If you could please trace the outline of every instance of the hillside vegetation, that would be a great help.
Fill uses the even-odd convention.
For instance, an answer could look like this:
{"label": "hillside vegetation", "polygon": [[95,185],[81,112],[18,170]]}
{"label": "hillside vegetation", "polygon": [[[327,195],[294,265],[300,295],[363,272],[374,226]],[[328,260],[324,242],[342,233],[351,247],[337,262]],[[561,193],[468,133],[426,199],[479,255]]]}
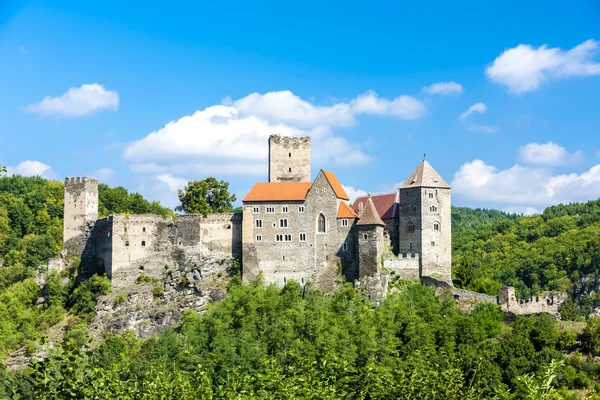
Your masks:
{"label": "hillside vegetation", "polygon": [[[43,289],[33,280],[38,267],[45,264],[48,258],[57,256],[62,247],[64,186],[62,182],[48,180],[38,177],[0,177],[0,277],[0,359],[9,351],[24,346],[31,352],[44,340],[44,331],[64,318],[68,311],[82,319],[74,319],[73,325],[81,329],[95,305],[95,297],[110,290],[110,282],[92,265],[80,265],[75,259],[70,269],[62,277],[55,274],[48,275]],[[154,213],[166,215],[172,212],[156,203],[150,203],[137,193],[131,194],[124,188],[111,188],[101,183],[99,187],[99,208],[102,215],[114,213]],[[43,292],[47,294],[47,301],[36,304]]]}
{"label": "hillside vegetation", "polygon": [[521,296],[526,297],[544,290],[554,290],[568,292],[579,306],[579,310],[570,302],[564,316],[573,319],[579,315],[586,316],[600,305],[600,298],[597,294],[600,275],[600,199],[582,204],[559,205],[547,208],[542,214],[524,217],[508,218],[502,216],[492,223],[487,223],[471,230],[462,230],[453,236],[453,277],[455,285],[473,290],[495,295],[501,285],[515,286]]}
{"label": "hillside vegetation", "polygon": [[[148,340],[137,339],[133,334],[107,335],[103,344],[90,351],[87,324],[93,320],[96,298],[111,291],[110,283],[94,263],[72,260],[68,272],[46,274],[42,289],[34,280],[37,268],[60,251],[62,242],[63,183],[38,178],[0,177],[0,358],[19,348],[32,355],[48,340],[46,333],[53,324],[67,324],[63,341],[47,353],[48,358],[17,372],[0,366],[0,398],[102,398],[147,399],[164,398],[250,399],[259,398],[286,399],[574,399],[579,398],[600,399],[600,364],[593,358],[600,355],[600,318],[586,318],[600,303],[597,293],[600,235],[600,201],[552,207],[540,215],[525,217],[492,210],[453,208],[453,272],[456,286],[494,294],[502,284],[515,286],[522,297],[544,290],[567,290],[572,298],[562,310],[563,318],[586,321],[566,324],[545,316],[520,317],[506,325],[500,307],[490,304],[479,305],[470,315],[457,309],[451,296],[436,298],[432,290],[417,283],[396,282],[394,291],[377,309],[349,283],[332,295],[304,290],[292,281],[283,288],[263,285],[260,281],[244,284],[234,277],[227,297],[202,315],[187,309],[181,326]],[[124,189],[99,185],[100,216],[116,213],[151,213],[170,216],[172,211]]]}

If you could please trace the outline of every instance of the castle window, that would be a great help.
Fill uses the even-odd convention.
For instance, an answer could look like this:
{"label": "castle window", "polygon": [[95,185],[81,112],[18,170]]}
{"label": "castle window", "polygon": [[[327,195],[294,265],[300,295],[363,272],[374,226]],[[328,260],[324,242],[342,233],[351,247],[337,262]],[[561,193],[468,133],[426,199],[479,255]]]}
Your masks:
{"label": "castle window", "polygon": [[257,219],[255,222],[255,227],[258,228],[262,228],[262,221],[261,219]]}
{"label": "castle window", "polygon": [[438,231],[440,230],[439,227],[439,223],[434,223],[433,227],[434,231]]}
{"label": "castle window", "polygon": [[306,240],[306,233],[300,233],[299,236],[299,241],[301,242],[305,242]]}
{"label": "castle window", "polygon": [[288,220],[284,218],[285,219],[280,219],[279,222],[279,227],[282,228],[287,228],[288,226]]}
{"label": "castle window", "polygon": [[324,215],[323,214],[319,214],[318,219],[318,233],[326,233],[326,220]]}
{"label": "castle window", "polygon": [[364,240],[367,240],[368,239],[368,235],[366,234],[363,235]]}
{"label": "castle window", "polygon": [[289,168],[289,172],[291,173],[292,172],[292,168]]}
{"label": "castle window", "polygon": [[407,227],[407,232],[413,232],[415,231],[415,227],[413,222],[408,222]]}
{"label": "castle window", "polygon": [[266,212],[269,213],[273,213],[275,212],[275,208],[273,207],[266,207]]}
{"label": "castle window", "polygon": [[253,207],[253,213],[259,213],[259,209],[260,211],[259,207]]}
{"label": "castle window", "polygon": [[435,244],[436,246],[435,241],[431,241],[431,246],[435,246]]}
{"label": "castle window", "polygon": [[283,235],[279,234],[277,235],[276,236],[276,241],[278,242],[282,242],[283,240]]}
{"label": "castle window", "polygon": [[298,206],[298,212],[300,213],[304,213],[305,211],[305,207],[303,206]]}
{"label": "castle window", "polygon": [[287,242],[291,242],[292,240],[292,236],[291,234],[287,234],[284,236],[284,240]]}
{"label": "castle window", "polygon": [[343,243],[342,248],[343,251],[347,251],[348,247],[347,243]]}
{"label": "castle window", "polygon": [[282,208],[282,212],[284,213],[288,213],[289,211],[289,210],[288,206],[283,206]]}
{"label": "castle window", "polygon": [[[282,255],[282,261],[286,261],[286,259],[285,255]],[[285,277],[284,280],[284,284],[286,280],[286,279]]]}
{"label": "castle window", "polygon": [[292,154],[293,153],[289,153],[289,157],[291,158]]}
{"label": "castle window", "polygon": [[259,242],[263,241],[262,240],[262,236],[261,235],[257,235],[256,237],[256,241]]}
{"label": "castle window", "polygon": [[363,211],[364,205],[362,202],[358,204],[358,207],[359,211]]}
{"label": "castle window", "polygon": [[413,206],[412,209],[413,212],[416,212],[417,211],[417,207],[415,206]]}
{"label": "castle window", "polygon": [[342,219],[341,221],[341,225],[344,226],[348,226],[348,219]]}
{"label": "castle window", "polygon": [[129,241],[125,241],[125,246],[129,247],[127,246],[129,246]]}
{"label": "castle window", "polygon": [[437,212],[437,207],[435,206],[431,206],[430,209],[431,212]]}
{"label": "castle window", "polygon": [[413,242],[409,242],[409,250],[412,251],[414,249]]}
{"label": "castle window", "polygon": [[145,246],[146,244],[145,240],[144,242],[143,240],[141,243],[142,246]]}
{"label": "castle window", "polygon": [[433,193],[429,193],[429,198],[434,198],[434,197]]}
{"label": "castle window", "polygon": [[146,232],[146,228],[144,226],[142,230],[144,232]]}

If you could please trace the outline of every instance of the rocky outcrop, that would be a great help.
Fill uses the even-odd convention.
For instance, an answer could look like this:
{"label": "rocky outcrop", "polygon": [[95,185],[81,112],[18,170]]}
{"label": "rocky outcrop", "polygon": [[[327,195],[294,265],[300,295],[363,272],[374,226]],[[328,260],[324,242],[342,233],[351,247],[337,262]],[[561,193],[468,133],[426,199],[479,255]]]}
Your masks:
{"label": "rocky outcrop", "polygon": [[[208,305],[222,300],[227,295],[227,287],[232,278],[227,272],[229,263],[225,261],[202,266],[202,272],[194,266],[178,266],[166,272],[163,279],[157,280],[144,276],[138,277],[138,283],[121,288],[106,296],[101,297],[98,301],[96,308],[96,320],[90,324],[90,336],[99,340],[104,332],[108,332],[116,334],[129,330],[133,331],[138,337],[147,338],[158,334],[169,328],[179,325],[184,311],[190,309],[203,313]],[[212,271],[207,277],[206,270]]]}

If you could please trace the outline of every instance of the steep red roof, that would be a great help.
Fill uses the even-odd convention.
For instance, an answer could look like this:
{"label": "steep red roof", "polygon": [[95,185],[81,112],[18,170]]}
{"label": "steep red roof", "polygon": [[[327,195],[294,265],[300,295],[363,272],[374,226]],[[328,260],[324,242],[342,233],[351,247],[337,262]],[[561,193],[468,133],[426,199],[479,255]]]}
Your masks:
{"label": "steep red roof", "polygon": [[372,200],[371,196],[368,196],[364,206],[363,212],[357,224],[358,226],[365,225],[376,225],[385,226],[376,209]]}
{"label": "steep red roof", "polygon": [[323,173],[333,189],[336,195],[339,199],[348,200],[349,200],[349,197],[345,191],[337,178],[333,172],[322,170]]}
{"label": "steep red roof", "polygon": [[338,211],[337,218],[357,218],[359,217],[357,213],[347,204],[344,202],[340,202],[340,205]]}
{"label": "steep red roof", "polygon": [[[383,219],[395,218],[398,214],[397,206],[398,208],[398,192],[394,193],[391,193],[375,195],[372,195],[371,198],[376,209],[379,215]],[[356,199],[353,204],[352,208],[360,215],[360,211],[359,204],[362,203],[364,208],[368,196],[361,196]]]}
{"label": "steep red roof", "polygon": [[244,202],[259,201],[301,201],[305,200],[308,191],[312,185],[312,182],[262,182],[260,183],[256,183],[250,191],[242,201]]}

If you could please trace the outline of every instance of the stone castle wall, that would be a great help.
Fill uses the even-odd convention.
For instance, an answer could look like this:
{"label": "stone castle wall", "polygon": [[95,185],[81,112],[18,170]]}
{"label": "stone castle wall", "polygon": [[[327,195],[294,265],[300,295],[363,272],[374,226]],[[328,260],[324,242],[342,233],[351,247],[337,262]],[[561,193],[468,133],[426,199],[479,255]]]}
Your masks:
{"label": "stone castle wall", "polygon": [[310,137],[307,136],[298,138],[292,137],[282,137],[279,135],[271,135],[269,139],[269,182],[310,182]]}
{"label": "stone castle wall", "polygon": [[412,280],[420,278],[420,254],[413,252],[401,253],[396,256],[388,253],[385,257],[383,266],[386,270],[395,275],[400,276],[401,279],[405,279]]}
{"label": "stone castle wall", "polygon": [[96,225],[89,245],[91,251],[104,262],[106,272],[116,287],[124,286],[132,283],[142,274],[157,278],[161,277],[169,268],[178,265],[197,265],[197,269],[201,270],[203,265],[219,260],[227,261],[233,259],[241,260],[241,214],[228,213],[204,216],[194,215],[178,216],[174,220],[155,215],[135,215],[129,216],[115,215],[99,220]]}
{"label": "stone castle wall", "polygon": [[498,302],[504,312],[508,312],[519,315],[546,313],[557,316],[559,305],[565,300],[565,294],[550,292],[546,292],[540,295],[531,297],[526,299],[517,299],[514,287],[502,287],[499,292]]}

